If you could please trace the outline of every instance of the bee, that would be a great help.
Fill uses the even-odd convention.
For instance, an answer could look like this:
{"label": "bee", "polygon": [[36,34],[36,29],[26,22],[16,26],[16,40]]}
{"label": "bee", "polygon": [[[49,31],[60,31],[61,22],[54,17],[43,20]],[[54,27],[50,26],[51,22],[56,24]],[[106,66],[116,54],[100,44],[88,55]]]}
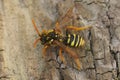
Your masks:
{"label": "bee", "polygon": [[[39,41],[40,41],[43,46],[44,44],[43,50],[42,48],[43,57],[46,57],[46,52],[49,47],[55,45],[53,46],[58,46],[59,48],[59,55],[61,60],[65,65],[66,63],[65,59],[62,53],[62,51],[64,51],[70,55],[74,60],[77,66],[77,69],[81,70],[80,69],[82,68],[81,63],[78,56],[71,48],[71,47],[76,48],[84,45],[85,44],[85,40],[81,37],[80,36],[80,35],[73,33],[69,33],[69,29],[70,30],[78,31],[90,28],[90,26],[81,27],[71,26],[66,26],[65,29],[66,33],[64,36],[62,33],[61,27],[59,26],[61,26],[59,22],[56,22],[55,27],[55,28],[48,30],[42,30],[42,32],[38,32],[40,31],[38,30],[36,25],[34,21],[33,19],[32,22],[36,31],[39,36],[38,40],[37,38],[36,41],[34,43],[34,48]],[[67,11],[66,15],[73,10],[71,8]],[[67,18],[65,16],[64,19],[61,21],[65,22],[63,21]]]}

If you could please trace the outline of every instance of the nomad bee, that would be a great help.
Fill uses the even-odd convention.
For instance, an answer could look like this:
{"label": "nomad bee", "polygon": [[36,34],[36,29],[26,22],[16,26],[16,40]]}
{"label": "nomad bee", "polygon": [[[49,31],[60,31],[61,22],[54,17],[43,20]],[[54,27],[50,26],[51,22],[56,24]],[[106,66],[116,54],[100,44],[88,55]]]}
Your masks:
{"label": "nomad bee", "polygon": [[[75,34],[67,32],[70,30],[78,31],[83,30],[89,28],[90,28],[90,26],[82,27],[71,26],[67,26],[65,27],[66,31],[66,35],[62,35],[62,30],[61,30],[59,22],[56,22],[55,28],[50,30],[42,30],[42,32],[39,32],[35,24],[34,20],[32,20],[32,22],[36,31],[39,36],[38,40],[37,38],[36,41],[35,40],[34,45],[35,47],[39,40],[43,46],[44,44],[43,50],[42,48],[43,53],[42,51],[44,58],[46,55],[46,50],[51,46],[56,45],[54,46],[58,46],[60,47],[59,51],[59,55],[61,60],[65,65],[66,63],[64,56],[63,58],[62,51],[63,51],[67,52],[74,60],[76,64],[78,69],[80,70],[82,66],[81,65],[81,64],[77,55],[70,47],[76,47],[74,48],[82,46],[85,44],[85,40],[81,37],[80,36],[80,35]],[[71,10],[70,8],[67,12],[69,13]]]}

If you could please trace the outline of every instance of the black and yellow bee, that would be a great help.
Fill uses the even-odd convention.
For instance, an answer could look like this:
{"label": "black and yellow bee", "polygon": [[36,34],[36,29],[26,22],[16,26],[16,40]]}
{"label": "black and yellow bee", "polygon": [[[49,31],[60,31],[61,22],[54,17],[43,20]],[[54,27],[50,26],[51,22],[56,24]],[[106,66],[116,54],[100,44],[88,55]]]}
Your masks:
{"label": "black and yellow bee", "polygon": [[[37,42],[40,41],[43,46],[44,44],[44,47],[42,51],[43,51],[43,55],[45,58],[46,54],[46,50],[51,46],[56,45],[54,46],[58,46],[60,47],[59,51],[59,55],[61,60],[61,62],[62,60],[65,65],[66,63],[64,56],[63,58],[62,51],[66,51],[71,57],[73,57],[74,60],[77,65],[78,69],[82,69],[80,68],[82,67],[78,57],[76,53],[72,50],[71,49],[70,47],[76,47],[74,48],[82,46],[85,44],[85,40],[81,37],[80,36],[80,35],[74,33],[70,33],[67,31],[72,30],[73,30],[77,31],[82,30],[89,28],[90,28],[90,26],[84,27],[69,26],[65,27],[66,31],[66,35],[64,35],[62,34],[62,30],[61,30],[59,22],[57,22],[55,28],[50,30],[42,30],[42,32],[40,33],[37,28],[35,24],[34,20],[32,20],[34,27],[39,36],[39,38],[35,41],[34,46],[36,46]],[[66,12],[70,12],[72,10],[70,9]]]}
{"label": "black and yellow bee", "polygon": [[82,38],[84,37],[80,37],[80,35],[73,33],[75,34],[68,34],[67,32],[65,39],[64,37],[64,41],[63,41],[65,45],[72,47],[79,47],[84,45],[85,43],[84,39]]}

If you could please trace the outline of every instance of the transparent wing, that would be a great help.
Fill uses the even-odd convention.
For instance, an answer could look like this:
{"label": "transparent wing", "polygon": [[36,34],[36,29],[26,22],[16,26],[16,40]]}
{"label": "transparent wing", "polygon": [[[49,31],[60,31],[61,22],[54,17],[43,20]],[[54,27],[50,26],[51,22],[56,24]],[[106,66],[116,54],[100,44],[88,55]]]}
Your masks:
{"label": "transparent wing", "polygon": [[73,17],[73,10],[74,6],[72,6],[72,7],[68,9],[66,13],[62,16],[58,18],[57,23],[59,23],[60,27],[62,28],[67,24],[70,22],[71,22],[71,20]]}

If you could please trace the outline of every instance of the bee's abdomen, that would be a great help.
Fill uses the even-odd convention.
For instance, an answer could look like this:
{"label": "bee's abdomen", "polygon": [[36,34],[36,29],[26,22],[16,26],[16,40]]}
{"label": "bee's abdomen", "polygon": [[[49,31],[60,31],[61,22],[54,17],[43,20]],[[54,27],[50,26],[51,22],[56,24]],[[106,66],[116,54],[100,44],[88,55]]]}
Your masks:
{"label": "bee's abdomen", "polygon": [[77,47],[82,46],[86,43],[85,42],[83,38],[76,34],[69,34],[67,35],[66,35],[64,43],[69,46],[73,47]]}

